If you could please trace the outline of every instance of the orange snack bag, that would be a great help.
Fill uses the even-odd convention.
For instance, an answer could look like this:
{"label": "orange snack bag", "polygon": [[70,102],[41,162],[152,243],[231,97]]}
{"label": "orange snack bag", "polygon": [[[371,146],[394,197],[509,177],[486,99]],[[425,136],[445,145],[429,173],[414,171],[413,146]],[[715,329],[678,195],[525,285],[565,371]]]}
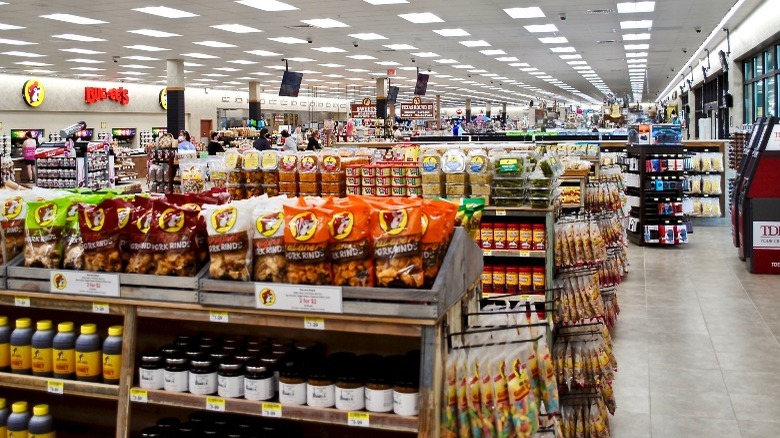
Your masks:
{"label": "orange snack bag", "polygon": [[433,286],[446,253],[454,230],[454,223],[458,207],[448,201],[422,200],[422,226],[423,230],[422,245],[424,280],[424,286],[429,289]]}
{"label": "orange snack bag", "polygon": [[357,198],[352,197],[345,199],[337,198],[333,199],[329,206],[333,211],[328,227],[331,236],[329,250],[334,279],[334,285],[341,286],[366,287],[374,287],[375,283],[373,258],[371,252],[370,227],[369,223],[371,206]]}
{"label": "orange snack bag", "polygon": [[331,213],[330,209],[322,205],[318,206],[308,205],[301,199],[297,205],[284,205],[285,227],[284,233],[285,255],[287,262],[287,269],[286,278],[288,283],[297,284],[322,285],[331,285],[333,281],[328,251],[328,246],[330,235],[328,229]]}
{"label": "orange snack bag", "polygon": [[372,205],[370,224],[373,244],[377,287],[396,287],[419,288],[424,286],[422,255],[422,212],[420,199],[390,198],[391,199],[371,198],[366,200]]}

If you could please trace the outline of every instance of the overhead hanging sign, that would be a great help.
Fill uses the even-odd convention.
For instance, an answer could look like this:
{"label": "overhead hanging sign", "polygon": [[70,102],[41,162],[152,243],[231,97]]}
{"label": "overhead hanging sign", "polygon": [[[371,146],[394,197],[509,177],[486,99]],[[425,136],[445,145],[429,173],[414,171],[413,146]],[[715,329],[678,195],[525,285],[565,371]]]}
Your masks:
{"label": "overhead hanging sign", "polygon": [[376,104],[372,102],[371,98],[364,98],[361,103],[352,103],[351,106],[352,117],[361,119],[365,118],[370,119],[375,119],[377,114],[377,109]]}
{"label": "overhead hanging sign", "polygon": [[421,98],[415,96],[411,103],[402,103],[400,106],[400,116],[402,119],[419,120],[428,120],[435,119],[436,108],[435,103],[423,102]]}
{"label": "overhead hanging sign", "polygon": [[125,105],[129,104],[129,91],[123,87],[106,89],[108,88],[90,87],[85,87],[85,102],[88,104],[92,104],[104,100],[110,100]]}

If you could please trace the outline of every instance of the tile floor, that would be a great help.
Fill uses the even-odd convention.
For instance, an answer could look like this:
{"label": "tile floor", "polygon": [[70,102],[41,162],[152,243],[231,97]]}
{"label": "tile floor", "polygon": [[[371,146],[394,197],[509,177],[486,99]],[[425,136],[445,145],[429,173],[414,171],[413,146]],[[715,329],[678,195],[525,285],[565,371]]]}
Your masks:
{"label": "tile floor", "polygon": [[614,389],[618,409],[611,421],[613,438],[767,438],[780,436],[780,301],[780,277],[751,275],[738,257],[731,240],[730,227],[724,226],[696,226],[689,245],[679,248],[629,247],[630,272],[619,290],[620,313],[613,335],[618,366]]}

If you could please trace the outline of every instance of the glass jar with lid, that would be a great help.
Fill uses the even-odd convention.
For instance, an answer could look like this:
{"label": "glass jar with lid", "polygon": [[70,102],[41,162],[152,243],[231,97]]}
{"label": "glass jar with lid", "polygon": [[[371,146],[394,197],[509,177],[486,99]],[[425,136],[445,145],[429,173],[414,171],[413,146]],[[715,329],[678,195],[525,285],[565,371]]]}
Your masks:
{"label": "glass jar with lid", "polygon": [[269,400],[274,397],[276,389],[275,385],[274,372],[260,360],[252,360],[245,365],[244,392],[244,396],[247,400],[260,401]]}

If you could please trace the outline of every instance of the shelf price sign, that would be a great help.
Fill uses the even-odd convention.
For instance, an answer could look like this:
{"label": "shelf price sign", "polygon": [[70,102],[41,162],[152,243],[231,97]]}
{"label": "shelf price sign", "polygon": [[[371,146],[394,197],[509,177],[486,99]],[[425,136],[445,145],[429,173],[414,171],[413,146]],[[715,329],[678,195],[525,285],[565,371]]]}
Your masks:
{"label": "shelf price sign", "polygon": [[57,293],[111,297],[120,297],[120,283],[118,274],[108,274],[91,272],[75,271],[50,271],[50,292]]}
{"label": "shelf price sign", "polygon": [[110,311],[110,305],[109,303],[105,303],[93,302],[92,311],[94,313],[104,314],[108,314]]}
{"label": "shelf price sign", "polygon": [[64,382],[56,380],[51,380],[47,381],[47,392],[51,394],[63,395],[64,393]]}
{"label": "shelf price sign", "polygon": [[277,403],[262,403],[261,410],[261,414],[263,417],[278,418],[282,418],[282,405]]}
{"label": "shelf price sign", "polygon": [[225,399],[217,397],[206,397],[206,404],[205,409],[210,411],[219,412],[225,412],[226,406]]}
{"label": "shelf price sign", "polygon": [[366,412],[348,412],[348,423],[347,421],[348,426],[359,427],[370,427],[370,414]]}
{"label": "shelf price sign", "polygon": [[30,302],[30,298],[28,297],[16,296],[14,298],[14,305],[17,307],[30,307],[31,303]]}
{"label": "shelf price sign", "polygon": [[325,318],[305,317],[304,320],[304,328],[314,330],[325,330]]}
{"label": "shelf price sign", "polygon": [[229,313],[226,311],[210,311],[209,316],[210,323],[211,322],[229,323]]}
{"label": "shelf price sign", "polygon": [[130,389],[130,401],[138,403],[148,403],[148,393],[146,390],[135,388]]}
{"label": "shelf price sign", "polygon": [[272,283],[255,283],[255,300],[257,309],[322,313],[343,313],[342,300],[342,288],[334,286],[320,286],[292,285]]}

